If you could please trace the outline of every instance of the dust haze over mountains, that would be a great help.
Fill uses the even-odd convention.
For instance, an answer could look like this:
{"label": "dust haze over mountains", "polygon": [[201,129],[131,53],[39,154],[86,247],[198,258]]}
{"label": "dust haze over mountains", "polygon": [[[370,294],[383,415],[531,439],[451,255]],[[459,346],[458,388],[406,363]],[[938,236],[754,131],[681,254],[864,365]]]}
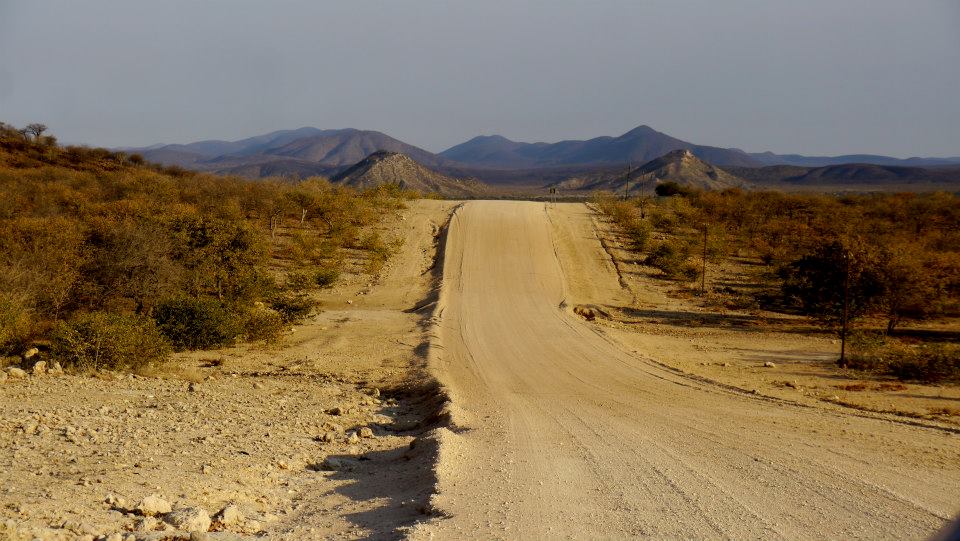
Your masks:
{"label": "dust haze over mountains", "polygon": [[960,8],[955,2],[874,0],[783,2],[715,2],[710,0],[582,3],[560,1],[428,3],[413,9],[405,3],[283,1],[280,5],[245,2],[196,2],[128,3],[8,0],[0,4],[0,115],[14,125],[43,121],[64,142],[116,147],[234,138],[299,126],[371,128],[435,153],[480,134],[498,134],[519,142],[586,140],[599,135],[617,136],[642,123],[703,146],[819,156],[864,153],[900,156],[960,156],[960,113],[953,95],[960,82],[960,40],[956,31]]}

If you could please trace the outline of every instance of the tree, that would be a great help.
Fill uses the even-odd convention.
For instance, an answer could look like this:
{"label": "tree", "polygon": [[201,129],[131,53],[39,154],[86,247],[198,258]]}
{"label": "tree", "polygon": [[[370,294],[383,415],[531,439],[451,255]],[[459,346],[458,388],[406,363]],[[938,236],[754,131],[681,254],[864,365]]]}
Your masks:
{"label": "tree", "polygon": [[[876,306],[884,290],[882,277],[879,271],[875,255],[862,243],[855,241],[822,241],[808,254],[801,257],[781,270],[783,281],[782,291],[784,296],[798,305],[802,311],[832,328],[841,325],[841,338],[845,339],[847,322],[863,316],[870,309]],[[844,345],[842,342],[840,364],[844,364]]]}
{"label": "tree", "polygon": [[33,134],[34,140],[39,142],[40,138],[44,132],[48,129],[47,126],[41,123],[31,123],[26,126],[25,129],[28,133]]}
{"label": "tree", "polygon": [[943,312],[949,299],[954,298],[950,291],[952,282],[956,282],[960,267],[960,262],[954,253],[929,253],[914,242],[900,242],[884,251],[883,261],[880,267],[880,275],[883,281],[883,292],[880,300],[888,321],[886,333],[891,334],[903,318],[922,320],[935,316]]}

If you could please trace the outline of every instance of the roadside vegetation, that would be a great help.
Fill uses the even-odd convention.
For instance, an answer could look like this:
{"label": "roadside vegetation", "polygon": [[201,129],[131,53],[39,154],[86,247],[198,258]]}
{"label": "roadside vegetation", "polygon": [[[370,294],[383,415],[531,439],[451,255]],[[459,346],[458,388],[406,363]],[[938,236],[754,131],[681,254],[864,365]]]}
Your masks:
{"label": "roadside vegetation", "polygon": [[250,180],[209,175],[146,163],[141,156],[97,148],[62,146],[39,123],[20,130],[0,122],[0,352],[11,356],[37,345],[61,363],[81,368],[135,369],[162,361],[171,350],[216,348],[242,340],[275,342],[291,322],[307,317],[316,305],[311,293],[334,285],[344,271],[346,260],[361,260],[364,272],[377,273],[400,243],[382,237],[374,228],[388,211],[402,208],[408,194],[390,187],[361,191],[336,186],[319,177],[297,182],[275,179]]}
{"label": "roadside vegetation", "polygon": [[[960,199],[949,193],[844,195],[840,196],[732,190],[706,192],[668,187],[656,190],[657,195],[624,200],[609,194],[598,194],[593,201],[599,210],[611,218],[640,263],[656,268],[664,279],[675,281],[685,291],[703,296],[703,301],[720,309],[765,310],[804,314],[823,327],[839,333],[846,313],[848,328],[847,352],[842,366],[919,382],[960,381],[960,350],[956,334],[947,331],[901,332],[905,323],[913,326],[960,317]],[[735,267],[737,276],[728,275]]]}

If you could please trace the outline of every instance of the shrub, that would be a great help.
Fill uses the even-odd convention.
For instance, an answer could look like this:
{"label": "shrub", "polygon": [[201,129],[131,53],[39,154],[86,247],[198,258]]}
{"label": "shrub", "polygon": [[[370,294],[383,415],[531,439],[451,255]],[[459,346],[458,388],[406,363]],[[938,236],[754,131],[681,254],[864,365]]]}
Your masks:
{"label": "shrub", "polygon": [[651,225],[647,221],[635,218],[623,224],[624,231],[631,245],[631,248],[637,251],[642,251],[646,248],[652,229]]}
{"label": "shrub", "polygon": [[25,338],[29,332],[31,324],[31,312],[27,304],[27,299],[25,295],[20,295],[10,292],[0,292],[0,350]]}
{"label": "shrub", "polygon": [[104,312],[80,314],[69,321],[58,325],[51,336],[52,349],[54,356],[66,364],[86,369],[135,369],[164,360],[170,351],[170,345],[152,320],[143,317]]}
{"label": "shrub", "polygon": [[662,197],[668,197],[677,195],[684,196],[690,195],[692,193],[690,189],[675,182],[671,181],[660,183],[655,187],[655,194]]}
{"label": "shrub", "polygon": [[247,340],[252,341],[262,341],[269,344],[276,343],[280,338],[285,328],[285,323],[280,314],[274,311],[261,309],[250,312],[247,317],[244,326],[244,335]]}
{"label": "shrub", "polygon": [[645,263],[662,271],[667,277],[674,278],[685,278],[689,280],[695,279],[698,275],[699,271],[696,266],[688,261],[689,255],[689,246],[683,243],[674,240],[661,243],[653,249],[645,259]]}
{"label": "shrub", "polygon": [[279,314],[283,321],[288,323],[301,320],[307,317],[315,306],[315,301],[304,295],[300,295],[278,294],[270,300],[270,306]]}
{"label": "shrub", "polygon": [[316,284],[322,288],[330,288],[340,278],[340,269],[336,266],[328,266],[318,269],[314,275],[314,280]]}
{"label": "shrub", "polygon": [[305,272],[292,272],[287,275],[285,288],[290,291],[301,292],[309,288],[312,284],[311,276]]}
{"label": "shrub", "polygon": [[912,380],[930,383],[945,381],[960,381],[960,346],[953,344],[927,344],[912,346],[895,341],[887,341],[879,339],[866,343],[861,342],[857,335],[852,341],[853,352],[849,357],[849,368],[891,375],[901,380]]}
{"label": "shrub", "polygon": [[177,350],[191,349],[205,349],[233,344],[240,330],[237,317],[229,311],[223,303],[215,299],[209,298],[177,297],[159,302],[154,311],[154,317],[160,330]]}

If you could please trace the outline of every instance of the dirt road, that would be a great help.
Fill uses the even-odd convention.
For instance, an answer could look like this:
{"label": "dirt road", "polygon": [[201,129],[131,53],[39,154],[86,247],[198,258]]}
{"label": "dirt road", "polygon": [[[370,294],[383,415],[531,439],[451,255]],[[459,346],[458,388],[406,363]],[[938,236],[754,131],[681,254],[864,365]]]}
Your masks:
{"label": "dirt road", "polygon": [[622,346],[598,327],[572,314],[573,304],[633,302],[619,287],[618,280],[587,221],[574,219],[586,209],[573,203],[548,209],[543,203],[478,201],[465,204],[453,217],[448,234],[433,371],[451,394],[454,429],[442,435],[434,506],[448,517],[418,526],[412,536],[447,538],[749,538],[912,539],[927,537],[960,509],[960,437],[948,432],[800,406],[730,390],[675,373]]}

